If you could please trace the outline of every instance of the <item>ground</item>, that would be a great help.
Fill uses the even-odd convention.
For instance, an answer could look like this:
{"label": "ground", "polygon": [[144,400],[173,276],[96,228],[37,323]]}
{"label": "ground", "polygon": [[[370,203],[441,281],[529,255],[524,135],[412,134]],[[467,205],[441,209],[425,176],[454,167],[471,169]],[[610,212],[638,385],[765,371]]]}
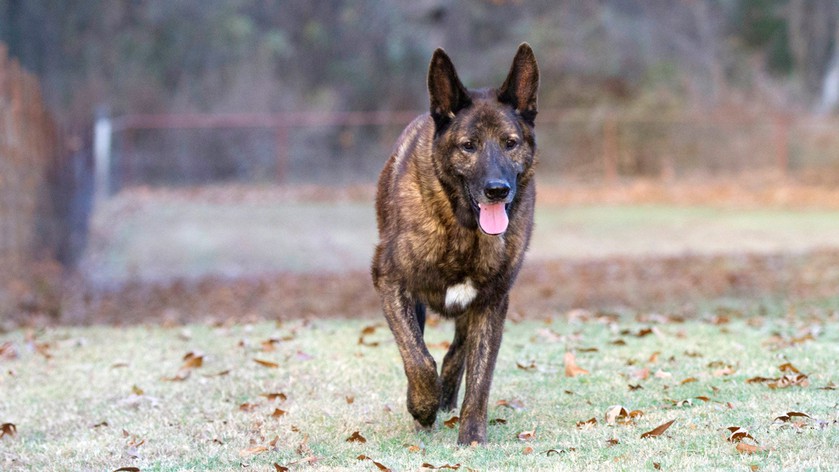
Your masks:
{"label": "ground", "polygon": [[[434,432],[415,432],[404,401],[405,381],[397,350],[383,321],[365,268],[375,237],[370,188],[344,190],[342,196],[302,189],[154,191],[138,190],[120,195],[97,210],[89,252],[82,263],[89,281],[70,280],[65,287],[61,316],[0,333],[0,470],[138,470],[146,471],[227,470],[417,470],[429,467],[471,470],[832,470],[839,441],[839,406],[835,389],[839,379],[839,200],[831,189],[663,186],[645,185],[612,189],[542,189],[532,250],[515,289],[491,395],[489,439],[487,446],[457,447],[455,412],[440,413]],[[433,318],[425,337],[439,363],[452,336],[451,323]]]}

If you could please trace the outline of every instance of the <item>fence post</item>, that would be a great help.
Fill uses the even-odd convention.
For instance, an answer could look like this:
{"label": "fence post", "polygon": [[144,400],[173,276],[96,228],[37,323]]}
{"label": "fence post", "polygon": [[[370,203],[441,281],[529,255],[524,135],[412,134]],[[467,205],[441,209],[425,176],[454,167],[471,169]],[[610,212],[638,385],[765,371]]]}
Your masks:
{"label": "fence post", "polygon": [[94,128],[94,202],[101,202],[109,195],[110,191],[111,155],[112,123],[107,113],[103,110],[98,110]]}
{"label": "fence post", "polygon": [[790,119],[786,116],[782,114],[778,114],[775,118],[775,140],[776,164],[780,174],[781,178],[786,179],[789,174],[789,139]]}
{"label": "fence post", "polygon": [[606,118],[603,125],[603,151],[604,173],[605,180],[610,183],[617,180],[618,143],[617,136],[617,122],[610,113]]}
{"label": "fence post", "polygon": [[288,126],[281,124],[275,128],[276,164],[276,179],[277,183],[285,183],[287,176],[287,168],[289,160],[289,139]]}

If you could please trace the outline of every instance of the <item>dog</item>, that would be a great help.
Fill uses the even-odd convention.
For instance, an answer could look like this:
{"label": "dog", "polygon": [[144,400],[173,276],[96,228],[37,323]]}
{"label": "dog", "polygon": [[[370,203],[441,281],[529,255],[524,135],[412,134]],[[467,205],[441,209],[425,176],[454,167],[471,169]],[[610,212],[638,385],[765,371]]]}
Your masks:
{"label": "dog", "polygon": [[[534,121],[537,114],[538,66],[530,45],[520,44],[506,79],[500,87],[470,90],[461,83],[450,57],[440,48],[432,56],[427,77],[431,112],[417,117],[402,133],[380,175],[377,188],[376,205],[379,239],[370,268],[374,285],[381,298],[384,314],[399,349],[407,378],[407,407],[418,428],[430,430],[438,412],[456,409],[459,389],[465,371],[465,393],[460,414],[459,445],[484,444],[487,438],[487,403],[511,290],[520,268],[531,237],[535,199],[534,165],[536,160]],[[438,374],[436,363],[423,340],[426,307],[455,322],[455,334]]]}

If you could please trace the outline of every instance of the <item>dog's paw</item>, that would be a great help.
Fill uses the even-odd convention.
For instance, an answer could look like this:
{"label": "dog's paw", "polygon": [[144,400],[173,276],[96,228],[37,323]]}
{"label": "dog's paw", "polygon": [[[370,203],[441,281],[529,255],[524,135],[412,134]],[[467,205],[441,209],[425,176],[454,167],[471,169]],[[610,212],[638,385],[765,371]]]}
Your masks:
{"label": "dog's paw", "polygon": [[414,422],[414,427],[416,432],[424,432],[428,433],[432,432],[433,428],[433,422],[431,425],[427,426],[422,425],[420,422],[415,419]]}

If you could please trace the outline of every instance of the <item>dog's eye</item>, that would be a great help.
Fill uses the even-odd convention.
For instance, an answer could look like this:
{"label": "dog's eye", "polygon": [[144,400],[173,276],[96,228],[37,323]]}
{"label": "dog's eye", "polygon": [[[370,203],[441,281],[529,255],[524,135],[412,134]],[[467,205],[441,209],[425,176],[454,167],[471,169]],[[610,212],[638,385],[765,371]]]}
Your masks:
{"label": "dog's eye", "polygon": [[507,150],[511,150],[518,146],[518,142],[516,139],[512,138],[507,138],[505,141],[505,146]]}
{"label": "dog's eye", "polygon": [[476,146],[474,142],[470,140],[471,141],[466,141],[462,142],[460,146],[463,151],[470,153],[475,151],[476,150]]}

